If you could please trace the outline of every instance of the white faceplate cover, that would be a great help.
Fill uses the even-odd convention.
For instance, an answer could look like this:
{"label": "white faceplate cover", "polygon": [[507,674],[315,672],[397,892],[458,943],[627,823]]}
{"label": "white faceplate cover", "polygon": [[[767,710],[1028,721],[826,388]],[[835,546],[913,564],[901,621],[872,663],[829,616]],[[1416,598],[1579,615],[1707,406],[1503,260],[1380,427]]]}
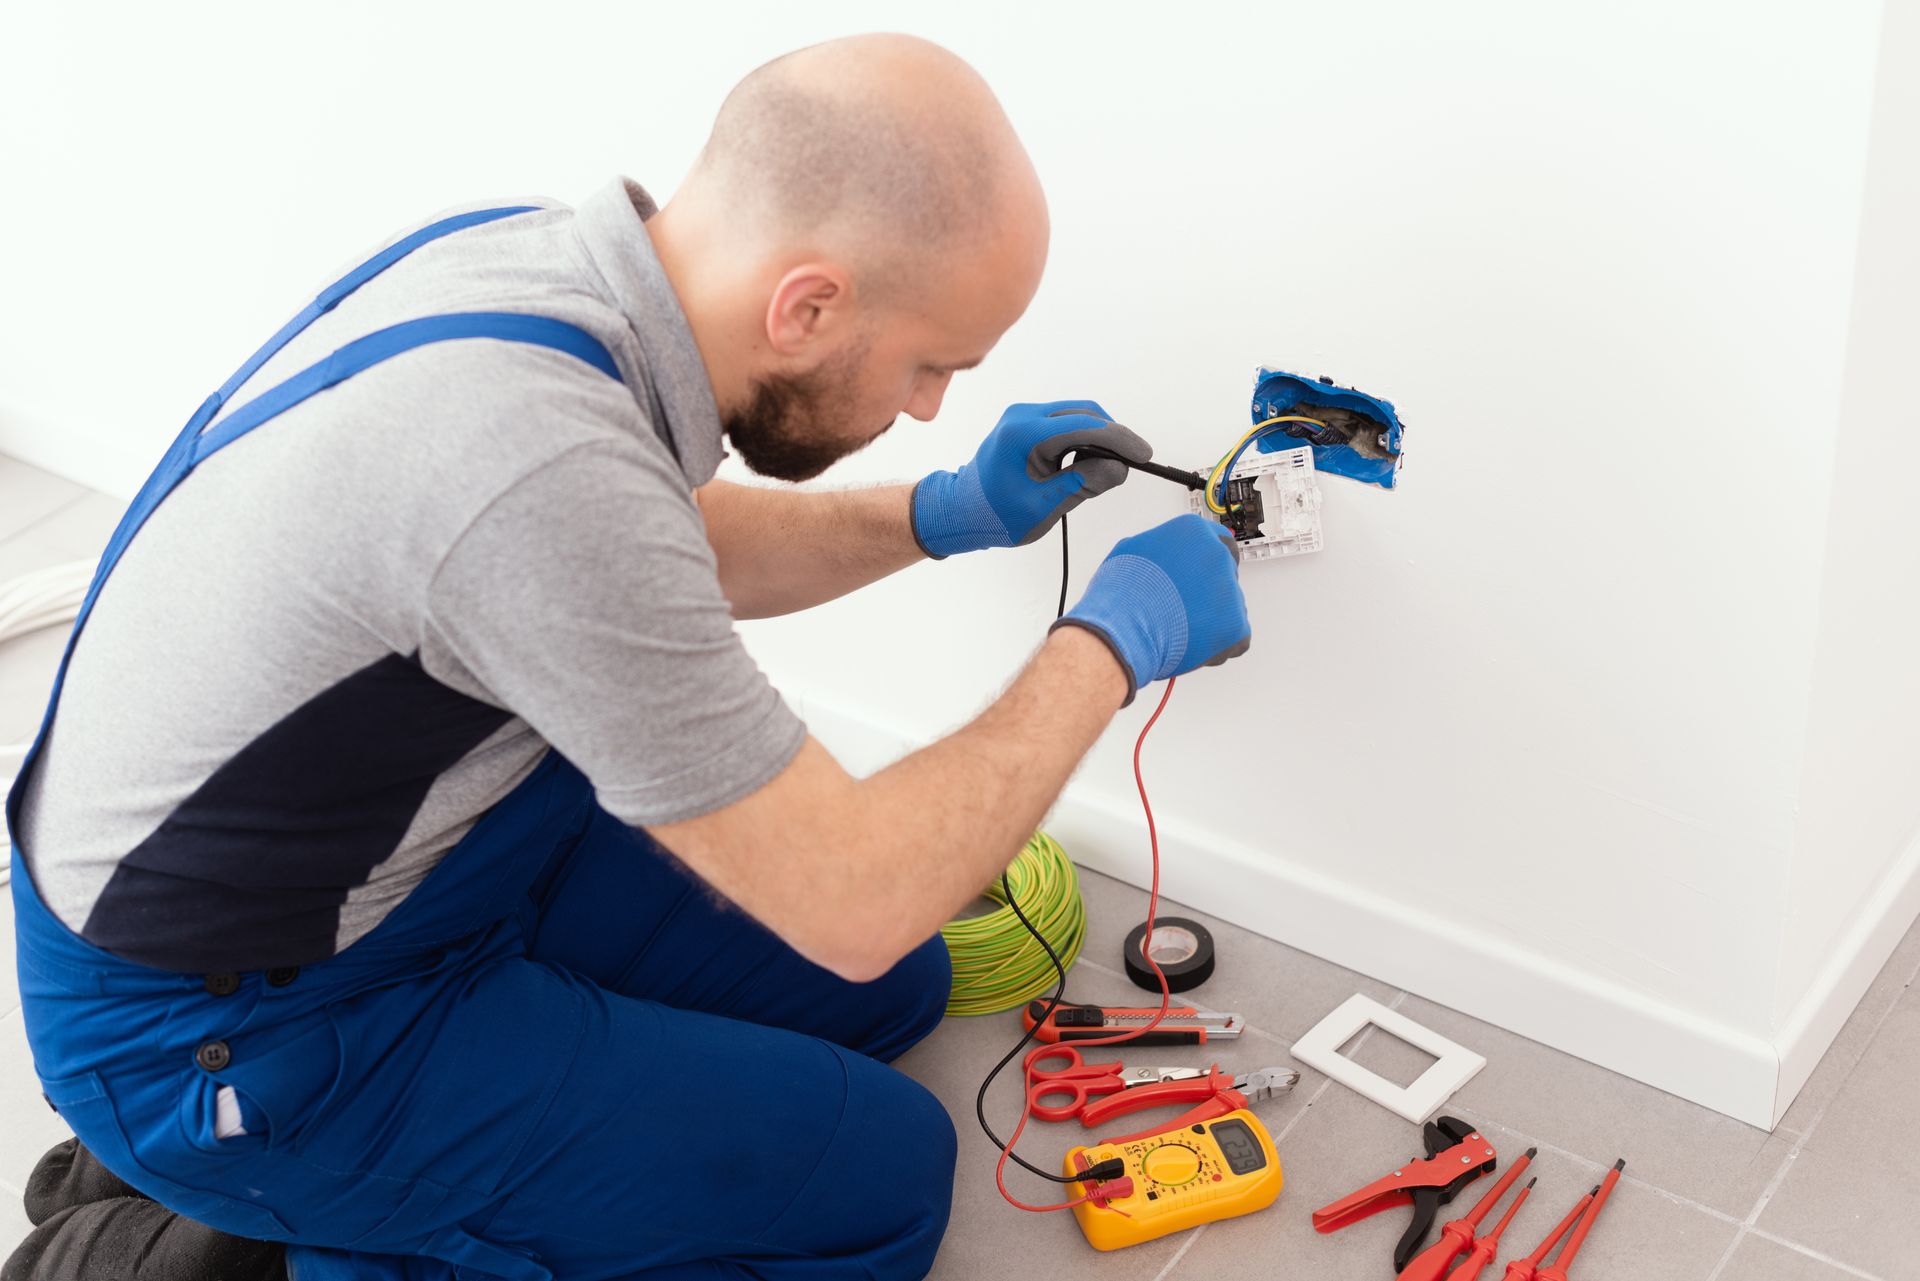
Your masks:
{"label": "white faceplate cover", "polygon": [[[1355,994],[1291,1046],[1294,1058],[1414,1123],[1425,1124],[1451,1096],[1485,1067],[1485,1058],[1363,995]],[[1399,1087],[1340,1053],[1340,1047],[1370,1023],[1435,1056],[1439,1060],[1407,1087]]]}

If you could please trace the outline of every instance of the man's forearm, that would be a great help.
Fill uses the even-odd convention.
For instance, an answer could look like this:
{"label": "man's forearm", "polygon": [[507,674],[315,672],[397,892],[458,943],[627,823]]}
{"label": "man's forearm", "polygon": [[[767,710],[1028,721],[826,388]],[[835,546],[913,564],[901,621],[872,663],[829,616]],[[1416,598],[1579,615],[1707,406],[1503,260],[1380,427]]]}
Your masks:
{"label": "man's forearm", "polygon": [[1128,683],[1107,644],[1086,630],[1068,626],[1055,631],[1010,688],[978,718],[950,736],[904,758],[861,783],[858,811],[867,831],[884,834],[886,869],[867,876],[869,919],[893,924],[891,952],[901,956],[954,916],[1012,861],[1127,696]]}
{"label": "man's forearm", "polygon": [[1128,680],[1114,654],[1100,638],[1075,626],[1053,631],[1019,677],[997,701],[966,727],[863,780],[853,778],[811,737],[776,779],[736,803],[704,816],[653,826],[654,835],[712,885],[813,961],[855,982],[878,977],[959,911],[1009,864],[1127,695]]}
{"label": "man's forearm", "polygon": [[720,568],[720,581],[738,619],[759,618],[799,611],[843,595],[925,558],[913,535],[910,514],[911,485],[838,490],[802,490],[743,485],[717,480],[695,491]]}

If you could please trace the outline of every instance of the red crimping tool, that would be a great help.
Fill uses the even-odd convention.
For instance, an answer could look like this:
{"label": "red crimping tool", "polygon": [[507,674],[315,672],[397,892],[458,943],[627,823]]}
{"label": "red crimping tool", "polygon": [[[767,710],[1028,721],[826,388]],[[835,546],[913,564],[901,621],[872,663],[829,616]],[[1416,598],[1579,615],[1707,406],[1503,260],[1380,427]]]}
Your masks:
{"label": "red crimping tool", "polygon": [[[1400,1275],[1403,1281],[1470,1281],[1496,1256],[1499,1237],[1533,1186],[1531,1180],[1494,1232],[1477,1239],[1478,1228],[1483,1218],[1504,1195],[1537,1154],[1537,1148],[1530,1148],[1496,1182],[1470,1212],[1444,1226],[1439,1240],[1413,1258]],[[1464,1255],[1471,1256],[1456,1270],[1451,1270],[1455,1261]]]}
{"label": "red crimping tool", "polygon": [[1334,1232],[1373,1215],[1406,1203],[1414,1206],[1413,1220],[1394,1251],[1395,1273],[1404,1270],[1425,1239],[1440,1208],[1481,1175],[1495,1169],[1498,1157],[1493,1144],[1464,1122],[1452,1117],[1441,1117],[1423,1127],[1423,1135],[1427,1156],[1413,1161],[1348,1196],[1313,1212],[1313,1225],[1321,1234]]}

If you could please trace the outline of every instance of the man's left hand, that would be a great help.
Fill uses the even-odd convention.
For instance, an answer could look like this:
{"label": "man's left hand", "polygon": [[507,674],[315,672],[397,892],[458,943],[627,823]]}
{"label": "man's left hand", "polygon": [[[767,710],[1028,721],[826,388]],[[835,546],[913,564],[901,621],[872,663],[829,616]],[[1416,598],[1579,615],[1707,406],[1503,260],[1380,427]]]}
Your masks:
{"label": "man's left hand", "polygon": [[[924,478],[914,489],[911,504],[913,532],[922,549],[937,560],[958,552],[1023,545],[1041,538],[1060,518],[1082,502],[1124,482],[1128,469],[1120,459],[1082,452],[1090,445],[1132,461],[1149,461],[1152,447],[1130,430],[1118,424],[1094,401],[1073,400],[1009,406],[972,460],[956,472],[936,472]],[[1071,466],[1060,466],[1069,453],[1077,455]]]}

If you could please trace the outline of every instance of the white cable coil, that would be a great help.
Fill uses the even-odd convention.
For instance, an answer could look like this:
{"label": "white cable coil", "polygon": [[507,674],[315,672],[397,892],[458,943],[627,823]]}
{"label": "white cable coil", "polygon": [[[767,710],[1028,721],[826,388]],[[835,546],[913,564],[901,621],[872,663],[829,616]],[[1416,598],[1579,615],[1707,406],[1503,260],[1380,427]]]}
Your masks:
{"label": "white cable coil", "polygon": [[[0,645],[41,629],[64,625],[76,619],[97,568],[94,561],[84,560],[65,563],[26,573],[0,587]],[[32,745],[30,739],[17,744],[0,745],[0,766],[10,766],[23,760]],[[0,818],[0,857],[11,852],[4,834],[4,820]],[[6,884],[10,876],[7,864],[0,860],[0,885]],[[0,796],[11,789],[13,773],[10,769],[0,790]]]}

